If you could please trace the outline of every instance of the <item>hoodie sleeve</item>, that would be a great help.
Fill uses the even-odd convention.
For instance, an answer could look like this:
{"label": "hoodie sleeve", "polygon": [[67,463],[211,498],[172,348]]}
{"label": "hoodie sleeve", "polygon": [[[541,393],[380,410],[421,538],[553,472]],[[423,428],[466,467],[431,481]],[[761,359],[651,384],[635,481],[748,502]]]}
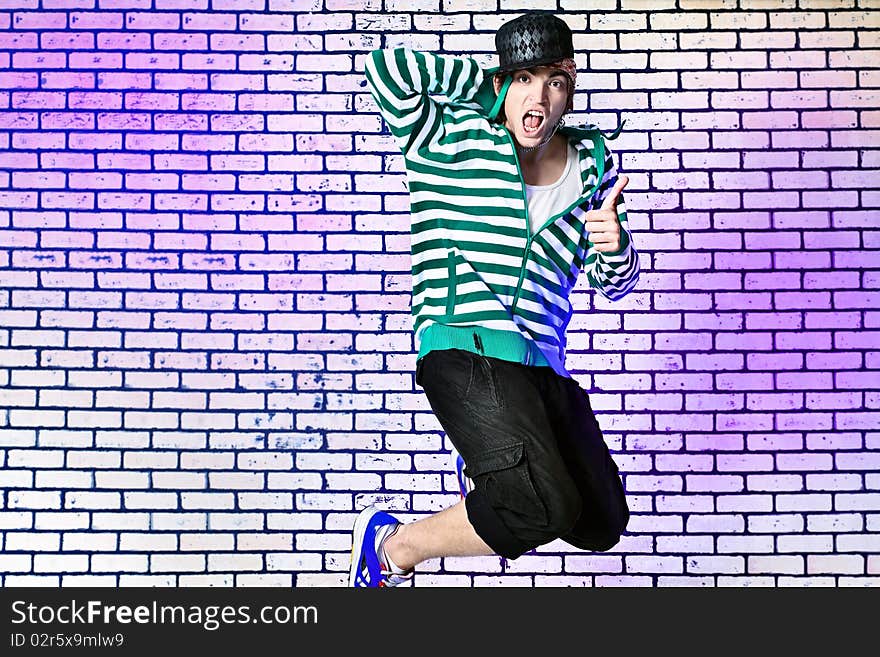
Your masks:
{"label": "hoodie sleeve", "polygon": [[[619,223],[621,230],[619,251],[611,253],[601,253],[594,250],[591,245],[585,266],[585,271],[590,285],[606,298],[615,301],[625,296],[636,286],[640,272],[639,256],[634,246],[627,218],[624,193],[620,193],[617,207]],[[605,144],[605,173],[595,197],[594,207],[600,207],[617,182],[618,174],[615,156]]]}
{"label": "hoodie sleeve", "polygon": [[423,126],[439,121],[437,105],[469,103],[474,101],[479,91],[486,92],[485,82],[491,83],[491,76],[486,76],[476,61],[469,57],[433,54],[400,47],[386,50],[376,50],[370,53],[365,64],[366,80],[383,118],[405,151],[412,142],[412,138]]}

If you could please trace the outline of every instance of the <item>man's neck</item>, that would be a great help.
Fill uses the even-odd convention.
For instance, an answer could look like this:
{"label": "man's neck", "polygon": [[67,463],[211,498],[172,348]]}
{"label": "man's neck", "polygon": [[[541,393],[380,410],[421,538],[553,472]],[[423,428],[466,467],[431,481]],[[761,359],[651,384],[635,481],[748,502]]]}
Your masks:
{"label": "man's neck", "polygon": [[533,185],[548,185],[558,180],[564,170],[568,154],[568,147],[567,140],[561,135],[557,133],[544,145],[534,150],[524,153],[519,147],[517,148],[521,170],[526,184]]}

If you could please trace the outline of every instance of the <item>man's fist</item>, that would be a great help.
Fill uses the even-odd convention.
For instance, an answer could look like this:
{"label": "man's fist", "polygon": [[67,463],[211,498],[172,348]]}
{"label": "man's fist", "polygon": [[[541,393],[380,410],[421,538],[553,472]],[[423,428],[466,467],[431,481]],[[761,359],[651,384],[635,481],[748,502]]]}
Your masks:
{"label": "man's fist", "polygon": [[623,189],[628,183],[628,177],[624,175],[619,177],[615,185],[607,196],[599,210],[592,210],[586,213],[586,228],[588,232],[588,238],[593,244],[596,251],[602,253],[610,253],[620,250],[620,226],[618,220],[617,206],[619,197]]}

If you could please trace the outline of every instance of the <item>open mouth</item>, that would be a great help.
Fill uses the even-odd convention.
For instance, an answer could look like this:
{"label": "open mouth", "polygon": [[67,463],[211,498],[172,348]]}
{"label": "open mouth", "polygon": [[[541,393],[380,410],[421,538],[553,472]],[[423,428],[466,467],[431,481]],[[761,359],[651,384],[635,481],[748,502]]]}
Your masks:
{"label": "open mouth", "polygon": [[529,135],[537,133],[546,118],[543,113],[537,110],[530,110],[523,116],[523,127],[526,134]]}

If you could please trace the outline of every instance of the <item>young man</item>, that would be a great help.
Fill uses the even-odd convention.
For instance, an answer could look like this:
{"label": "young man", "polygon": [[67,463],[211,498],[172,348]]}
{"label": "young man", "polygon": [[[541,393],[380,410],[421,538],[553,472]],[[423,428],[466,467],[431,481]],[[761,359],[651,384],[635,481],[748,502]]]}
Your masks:
{"label": "young man", "polygon": [[557,537],[581,549],[606,551],[617,544],[630,515],[620,478],[585,392],[564,367],[567,326],[573,312],[568,297],[582,268],[591,286],[612,301],[621,298],[635,286],[640,266],[628,227],[622,194],[628,178],[619,176],[598,128],[563,128],[562,115],[571,110],[576,78],[571,32],[565,22],[550,14],[532,12],[502,25],[495,38],[501,66],[483,71],[473,59],[416,52],[403,48],[372,52],[365,73],[378,107],[405,155],[412,206],[412,259],[414,331],[418,351],[416,377],[446,434],[462,457],[473,486],[458,504],[408,525],[371,506],[361,512],[354,525],[350,586],[395,586],[411,578],[415,566],[430,557],[496,555],[512,559]]}

